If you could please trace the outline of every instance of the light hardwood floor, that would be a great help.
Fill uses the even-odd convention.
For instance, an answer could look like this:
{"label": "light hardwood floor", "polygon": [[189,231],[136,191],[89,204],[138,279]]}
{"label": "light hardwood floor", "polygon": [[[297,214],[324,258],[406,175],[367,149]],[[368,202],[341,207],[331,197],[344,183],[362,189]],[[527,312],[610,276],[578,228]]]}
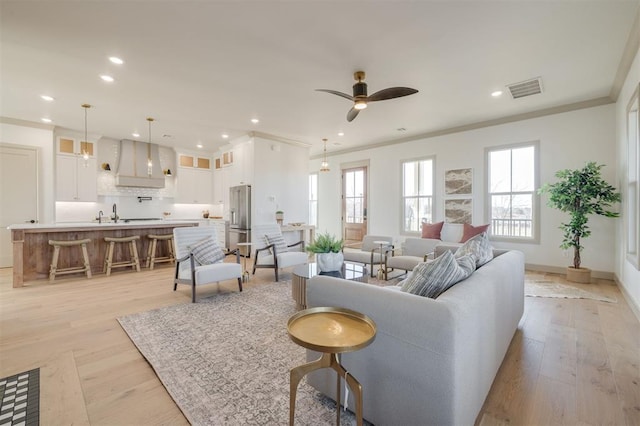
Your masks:
{"label": "light hardwood floor", "polygon": [[[155,270],[136,273],[121,271],[108,278],[97,274],[94,279],[74,278],[61,279],[52,284],[45,281],[14,289],[11,285],[11,269],[0,269],[0,377],[40,367],[41,379],[40,420],[43,425],[71,424],[116,425],[170,424],[179,425],[188,423],[154,373],[116,321],[117,317],[174,304],[190,302],[190,290],[184,285],[173,293],[171,283],[172,267],[161,267]],[[640,326],[617,287],[610,281],[601,280],[588,288],[619,300],[615,304],[590,300],[526,298],[524,315],[477,422],[481,425],[504,425],[593,424],[640,425]],[[202,297],[219,291],[238,291],[236,282],[228,282],[217,288],[214,284],[198,290]],[[272,270],[259,270],[246,287],[273,281]],[[559,276],[547,275],[543,278],[563,281]],[[290,273],[284,272],[283,279],[290,279]]]}

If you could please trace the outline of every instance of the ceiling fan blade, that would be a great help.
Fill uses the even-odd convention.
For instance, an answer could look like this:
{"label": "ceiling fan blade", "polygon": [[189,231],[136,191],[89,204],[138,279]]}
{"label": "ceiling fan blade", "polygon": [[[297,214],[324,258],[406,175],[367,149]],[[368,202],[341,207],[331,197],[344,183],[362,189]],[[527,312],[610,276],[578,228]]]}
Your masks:
{"label": "ceiling fan blade", "polygon": [[357,116],[360,111],[354,107],[352,107],[349,111],[347,115],[347,121],[350,122],[354,120]]}
{"label": "ceiling fan blade", "polygon": [[418,90],[406,87],[393,87],[391,88],[387,88],[376,92],[367,98],[368,102],[378,101],[391,99],[406,96],[417,93]]}
{"label": "ceiling fan blade", "polygon": [[325,92],[339,96],[340,96],[349,100],[353,101],[353,97],[352,96],[345,93],[328,89],[314,89],[317,91]]}

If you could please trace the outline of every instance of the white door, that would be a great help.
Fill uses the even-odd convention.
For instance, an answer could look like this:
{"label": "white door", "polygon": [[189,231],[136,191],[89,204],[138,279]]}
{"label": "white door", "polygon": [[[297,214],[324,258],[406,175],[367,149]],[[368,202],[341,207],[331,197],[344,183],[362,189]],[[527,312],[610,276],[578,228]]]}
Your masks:
{"label": "white door", "polygon": [[0,146],[0,267],[12,267],[12,255],[11,232],[5,228],[12,224],[20,224],[32,221],[37,222],[38,205],[37,200],[37,153],[36,149]]}

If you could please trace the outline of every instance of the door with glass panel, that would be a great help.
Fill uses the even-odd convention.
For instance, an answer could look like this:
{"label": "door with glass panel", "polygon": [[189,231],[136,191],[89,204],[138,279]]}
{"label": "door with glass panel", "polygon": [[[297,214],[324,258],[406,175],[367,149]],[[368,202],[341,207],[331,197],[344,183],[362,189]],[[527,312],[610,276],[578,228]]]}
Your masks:
{"label": "door with glass panel", "polygon": [[342,213],[343,235],[346,244],[351,244],[357,242],[361,242],[364,236],[367,232],[367,167],[342,169],[343,193],[342,197],[343,203]]}

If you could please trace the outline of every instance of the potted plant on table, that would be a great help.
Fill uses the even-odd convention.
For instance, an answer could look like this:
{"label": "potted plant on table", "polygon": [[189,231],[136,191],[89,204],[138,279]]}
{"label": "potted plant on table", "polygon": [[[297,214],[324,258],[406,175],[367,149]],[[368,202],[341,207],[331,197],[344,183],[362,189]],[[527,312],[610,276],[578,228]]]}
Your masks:
{"label": "potted plant on table", "polygon": [[321,272],[331,272],[341,270],[343,264],[344,258],[342,251],[343,245],[343,240],[327,233],[317,235],[314,242],[306,246],[306,250],[316,254],[316,260],[318,268]]}
{"label": "potted plant on table", "polygon": [[539,190],[539,194],[549,194],[548,206],[570,214],[570,222],[561,224],[564,235],[561,248],[565,249],[574,248],[573,266],[567,267],[567,279],[574,282],[589,283],[591,279],[591,269],[581,267],[581,252],[583,248],[581,239],[588,237],[591,233],[587,224],[589,215],[596,214],[608,217],[619,217],[618,213],[607,209],[614,203],[620,202],[621,198],[615,188],[602,179],[600,171],[604,165],[599,165],[594,162],[589,162],[581,169],[573,170],[567,169],[559,171],[554,175],[560,180],[556,183],[543,185]]}

